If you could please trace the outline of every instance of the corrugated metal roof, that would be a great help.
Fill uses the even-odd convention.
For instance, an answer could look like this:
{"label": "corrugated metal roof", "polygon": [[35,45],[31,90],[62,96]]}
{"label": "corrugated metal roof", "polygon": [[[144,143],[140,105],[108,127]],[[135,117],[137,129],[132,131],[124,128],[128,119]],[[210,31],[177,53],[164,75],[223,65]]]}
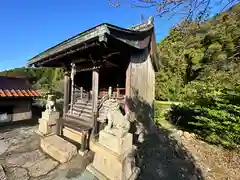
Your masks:
{"label": "corrugated metal roof", "polygon": [[33,90],[32,86],[30,84],[27,79],[21,78],[12,77],[0,76],[0,97],[39,97],[40,95],[37,91]]}

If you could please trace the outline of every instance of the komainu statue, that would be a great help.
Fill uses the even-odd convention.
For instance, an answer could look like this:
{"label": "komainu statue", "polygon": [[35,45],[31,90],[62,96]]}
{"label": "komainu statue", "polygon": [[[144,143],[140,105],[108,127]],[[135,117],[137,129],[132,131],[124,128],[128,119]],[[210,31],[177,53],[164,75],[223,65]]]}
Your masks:
{"label": "komainu statue", "polygon": [[127,134],[130,128],[130,123],[128,119],[128,115],[123,115],[120,109],[120,103],[113,99],[110,99],[106,101],[105,102],[109,108],[108,111],[107,115],[108,123],[104,129],[106,131],[119,137],[122,137]]}
{"label": "komainu statue", "polygon": [[47,100],[46,107],[46,111],[48,111],[50,113],[54,111],[55,113],[56,109],[55,105],[56,103],[55,96],[53,95],[48,95]]}

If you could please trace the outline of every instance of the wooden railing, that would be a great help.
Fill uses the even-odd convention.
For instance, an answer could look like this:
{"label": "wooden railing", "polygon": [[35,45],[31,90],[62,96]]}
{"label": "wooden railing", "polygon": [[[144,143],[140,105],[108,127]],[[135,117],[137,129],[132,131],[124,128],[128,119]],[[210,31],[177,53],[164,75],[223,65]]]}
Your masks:
{"label": "wooden railing", "polygon": [[125,94],[125,88],[116,88],[116,97],[117,99],[122,98],[124,98]]}
{"label": "wooden railing", "polygon": [[[108,99],[110,96],[115,99],[124,99],[125,93],[125,88],[114,88],[113,91],[111,87],[107,88],[109,89],[105,88],[100,89],[99,94],[99,99],[100,101],[104,100],[105,102],[107,96]],[[86,99],[90,100],[91,98],[91,93],[83,89],[83,87],[80,87],[76,85],[74,85],[73,95],[73,99],[72,104],[73,104],[79,99]],[[71,110],[71,102],[69,105],[69,106]],[[109,97],[109,93],[111,94]]]}
{"label": "wooden railing", "polygon": [[77,99],[81,98],[79,99],[88,98],[88,94],[89,94],[87,91],[82,88],[84,87],[80,87],[76,85],[74,85],[74,98],[73,102],[76,102],[77,100]]}
{"label": "wooden railing", "polygon": [[[119,99],[124,98],[125,94],[125,88],[114,88],[112,92],[112,98],[114,98]],[[104,89],[100,89],[99,94],[99,98],[101,98],[107,94],[109,93],[109,89],[103,88]]]}

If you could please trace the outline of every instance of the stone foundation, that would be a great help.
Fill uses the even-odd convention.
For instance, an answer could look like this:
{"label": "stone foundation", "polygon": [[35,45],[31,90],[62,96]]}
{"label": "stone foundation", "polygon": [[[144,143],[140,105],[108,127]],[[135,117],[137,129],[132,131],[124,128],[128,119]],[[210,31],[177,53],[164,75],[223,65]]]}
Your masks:
{"label": "stone foundation", "polygon": [[39,120],[39,129],[37,131],[38,134],[42,136],[47,136],[51,134],[56,134],[57,130],[57,124],[56,126],[57,120],[58,120],[60,116],[59,112],[52,112],[44,111],[43,113],[42,111],[42,116]]}
{"label": "stone foundation", "polygon": [[77,150],[76,146],[56,135],[52,135],[52,136],[45,137],[41,139],[41,147],[44,152],[48,154],[59,162],[64,163],[70,160],[73,156],[77,155]]}
{"label": "stone foundation", "polygon": [[100,180],[134,180],[137,176],[139,172],[139,168],[134,166],[135,162],[134,153],[134,149],[132,145],[132,134],[128,133],[123,137],[120,138],[106,131],[102,130],[99,135],[99,142],[91,142],[90,147],[93,152],[95,152],[93,163],[88,166],[87,169],[90,172]]}
{"label": "stone foundation", "polygon": [[125,136],[121,138],[120,138],[109,133],[105,131],[100,131],[99,136],[99,143],[109,149],[119,154],[123,153],[124,152],[128,151],[132,149],[132,144],[133,138],[132,134],[129,133]]}

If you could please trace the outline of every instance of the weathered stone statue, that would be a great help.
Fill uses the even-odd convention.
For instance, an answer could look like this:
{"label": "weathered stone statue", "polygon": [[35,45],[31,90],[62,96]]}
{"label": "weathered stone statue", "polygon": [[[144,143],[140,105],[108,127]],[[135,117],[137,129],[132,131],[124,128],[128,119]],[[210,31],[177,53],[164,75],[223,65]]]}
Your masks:
{"label": "weathered stone statue", "polygon": [[39,120],[39,127],[37,131],[38,134],[42,136],[46,136],[50,134],[55,134],[57,130],[56,127],[57,129],[56,123],[60,116],[60,113],[56,111],[55,102],[55,96],[51,95],[48,95],[47,100],[46,106],[46,110],[42,112],[42,116]]}
{"label": "weathered stone statue", "polygon": [[46,111],[50,112],[48,113],[55,112],[56,111],[56,107],[55,106],[56,102],[55,97],[54,95],[48,95],[47,100],[46,107]]}
{"label": "weathered stone statue", "polygon": [[107,115],[108,123],[104,130],[119,137],[122,137],[127,134],[130,128],[130,122],[128,121],[128,117],[126,114],[124,117],[120,110],[120,106],[118,102],[117,101],[113,99],[110,99],[105,102],[109,107]]}
{"label": "weathered stone statue", "polygon": [[128,133],[130,127],[129,116],[128,114],[124,116],[121,112],[119,102],[113,99],[109,99],[103,103],[108,107],[107,114],[108,124],[104,129],[99,132],[99,137],[98,142],[93,143],[95,147],[93,150],[95,153],[93,162],[87,168],[93,175],[99,179],[120,180],[135,180],[139,172],[139,168],[135,167],[135,160],[134,153],[135,149],[132,144],[133,138],[132,134]]}

